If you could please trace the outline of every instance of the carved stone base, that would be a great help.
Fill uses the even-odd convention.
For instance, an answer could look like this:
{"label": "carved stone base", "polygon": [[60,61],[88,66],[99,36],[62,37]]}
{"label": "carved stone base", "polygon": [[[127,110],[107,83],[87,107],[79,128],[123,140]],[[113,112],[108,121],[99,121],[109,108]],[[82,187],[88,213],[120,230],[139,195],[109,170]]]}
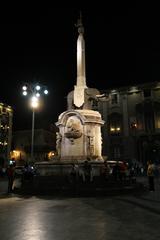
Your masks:
{"label": "carved stone base", "polygon": [[101,127],[104,123],[99,112],[91,110],[81,109],[83,110],[71,110],[64,112],[60,115],[57,123],[56,124],[59,129],[59,134],[61,141],[57,145],[57,150],[60,156],[60,160],[65,161],[76,160],[74,161],[84,160],[88,158],[95,160],[102,160],[101,149],[102,144],[101,131]]}

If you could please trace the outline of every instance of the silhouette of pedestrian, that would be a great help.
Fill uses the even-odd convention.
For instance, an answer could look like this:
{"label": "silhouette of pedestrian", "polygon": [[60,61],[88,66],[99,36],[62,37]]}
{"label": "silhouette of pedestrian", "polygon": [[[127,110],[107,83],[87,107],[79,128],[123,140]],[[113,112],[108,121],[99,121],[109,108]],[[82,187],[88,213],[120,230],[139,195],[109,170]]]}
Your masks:
{"label": "silhouette of pedestrian", "polygon": [[11,165],[7,168],[8,183],[8,193],[12,192],[13,188],[12,190],[14,179],[15,173],[15,169],[13,164]]}
{"label": "silhouette of pedestrian", "polygon": [[155,191],[154,180],[154,167],[155,169],[153,162],[150,160],[148,163],[147,173],[149,185],[149,190],[151,191]]}

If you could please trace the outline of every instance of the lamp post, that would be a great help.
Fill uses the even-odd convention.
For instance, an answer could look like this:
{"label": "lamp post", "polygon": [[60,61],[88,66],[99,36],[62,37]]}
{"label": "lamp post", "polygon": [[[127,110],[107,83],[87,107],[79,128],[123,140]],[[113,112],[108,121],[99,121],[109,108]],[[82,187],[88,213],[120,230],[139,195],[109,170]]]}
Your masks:
{"label": "lamp post", "polygon": [[35,108],[38,107],[39,101],[37,100],[39,99],[33,96],[31,99],[32,114],[32,130],[31,134],[32,132],[31,137],[31,161],[35,160],[34,159],[34,132],[35,118]]}
{"label": "lamp post", "polygon": [[29,94],[30,104],[30,105],[32,109],[32,123],[31,140],[31,161],[34,162],[34,137],[35,121],[35,108],[36,110],[39,106],[39,103],[41,94],[45,94],[46,95],[48,94],[48,90],[43,86],[41,86],[38,84],[30,84],[26,83],[22,88],[22,92],[24,96],[28,96]]}
{"label": "lamp post", "polygon": [[133,155],[134,159],[136,159],[137,161],[138,157],[138,149],[137,138],[137,134],[138,126],[136,122],[137,121],[133,121],[132,123],[131,121],[131,126],[130,127],[132,131],[133,141],[133,145],[134,143],[133,148]]}

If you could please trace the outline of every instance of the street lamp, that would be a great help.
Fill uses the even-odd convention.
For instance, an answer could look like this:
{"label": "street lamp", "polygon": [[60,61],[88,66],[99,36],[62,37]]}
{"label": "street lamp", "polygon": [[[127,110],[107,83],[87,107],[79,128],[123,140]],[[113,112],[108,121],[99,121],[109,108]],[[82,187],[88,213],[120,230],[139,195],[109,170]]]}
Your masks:
{"label": "street lamp", "polygon": [[39,106],[39,100],[41,95],[43,94],[47,95],[48,94],[48,90],[45,87],[38,84],[30,84],[26,83],[22,88],[22,92],[24,96],[28,96],[29,94],[30,101],[30,105],[32,109],[32,123],[31,140],[31,160],[33,163],[34,159],[34,134],[35,118],[35,108],[36,110]]}

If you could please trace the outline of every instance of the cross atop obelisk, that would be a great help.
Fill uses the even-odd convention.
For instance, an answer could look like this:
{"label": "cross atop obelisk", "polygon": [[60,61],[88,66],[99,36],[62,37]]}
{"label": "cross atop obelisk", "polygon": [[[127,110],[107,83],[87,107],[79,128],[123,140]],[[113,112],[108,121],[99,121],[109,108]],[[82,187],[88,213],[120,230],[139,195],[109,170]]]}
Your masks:
{"label": "cross atop obelisk", "polygon": [[84,103],[84,89],[87,88],[86,83],[85,63],[85,43],[83,35],[84,33],[84,28],[82,22],[82,16],[80,12],[80,17],[77,22],[76,26],[78,29],[79,37],[78,35],[77,44],[77,82],[74,91],[74,105],[77,107],[81,107]]}

